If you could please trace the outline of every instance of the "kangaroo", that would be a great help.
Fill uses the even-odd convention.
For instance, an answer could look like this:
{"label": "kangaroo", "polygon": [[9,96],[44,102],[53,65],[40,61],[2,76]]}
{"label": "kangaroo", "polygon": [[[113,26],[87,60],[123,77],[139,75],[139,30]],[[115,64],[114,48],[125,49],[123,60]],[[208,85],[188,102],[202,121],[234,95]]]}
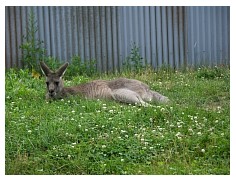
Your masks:
{"label": "kangaroo", "polygon": [[168,98],[162,95],[157,92],[150,90],[149,86],[145,84],[140,81],[134,79],[120,78],[113,80],[96,80],[86,83],[80,84],[76,86],[72,87],[64,87],[62,78],[65,73],[69,63],[67,62],[61,66],[58,70],[52,71],[44,62],[40,62],[40,64],[42,71],[46,77],[46,84],[47,88],[46,99],[50,100],[51,99],[60,99],[66,97],[70,95],[79,95],[86,98],[95,99],[109,99],[124,103],[133,104],[137,104],[147,106],[149,102],[168,102],[169,100]]}

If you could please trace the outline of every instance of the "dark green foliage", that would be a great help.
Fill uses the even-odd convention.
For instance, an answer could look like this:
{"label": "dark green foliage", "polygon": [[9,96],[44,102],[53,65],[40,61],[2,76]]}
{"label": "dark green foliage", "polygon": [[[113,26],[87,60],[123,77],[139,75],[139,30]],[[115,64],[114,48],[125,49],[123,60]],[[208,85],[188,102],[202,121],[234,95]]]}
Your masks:
{"label": "dark green foliage", "polygon": [[68,76],[73,77],[71,76],[85,75],[90,76],[95,75],[96,72],[97,74],[96,65],[96,61],[94,60],[89,61],[89,60],[83,62],[79,56],[73,56],[71,60],[71,62],[68,68],[66,73],[67,75]]}
{"label": "dark green foliage", "polygon": [[35,16],[32,10],[29,14],[28,25],[26,31],[26,35],[24,36],[23,37],[24,42],[23,43],[20,47],[21,50],[22,48],[22,59],[23,67],[26,68],[27,68],[32,72],[33,68],[36,72],[40,72],[40,68],[38,62],[40,61],[38,60],[43,60],[45,56],[45,50],[43,41],[40,41],[42,40],[36,38],[36,34],[38,31],[38,27],[36,19],[35,21]]}
{"label": "dark green foliage", "polygon": [[138,72],[142,70],[145,66],[144,67],[143,57],[140,55],[139,48],[134,42],[131,46],[131,51],[129,56],[127,56],[123,64],[123,70],[126,71],[133,71]]}
{"label": "dark green foliage", "polygon": [[200,78],[210,79],[221,78],[229,78],[229,75],[225,75],[224,73],[224,69],[220,67],[215,66],[214,68],[210,69],[206,67],[204,67],[198,68],[198,70],[197,77]]}

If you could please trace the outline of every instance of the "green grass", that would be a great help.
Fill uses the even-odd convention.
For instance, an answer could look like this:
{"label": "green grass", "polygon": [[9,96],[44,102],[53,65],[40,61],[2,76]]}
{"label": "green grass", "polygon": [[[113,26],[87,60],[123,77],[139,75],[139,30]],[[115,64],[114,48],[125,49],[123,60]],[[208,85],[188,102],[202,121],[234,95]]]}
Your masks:
{"label": "green grass", "polygon": [[[26,70],[15,71],[11,70],[6,73],[5,84],[6,88],[5,107],[5,174],[230,174],[230,82],[229,78],[230,70],[226,68],[203,68],[196,70],[190,70],[186,72],[175,72],[168,70],[162,70],[155,72],[148,70],[136,74],[132,73],[124,73],[119,76],[138,79],[148,84],[153,89],[169,97],[172,102],[166,105],[158,104],[153,107],[138,107],[131,105],[122,104],[111,101],[82,99],[78,97],[69,98],[49,103],[45,101],[45,85],[44,78],[38,79],[32,78]],[[73,85],[98,78],[99,77],[66,77],[65,86]],[[118,75],[100,75],[104,79],[113,79]]]}

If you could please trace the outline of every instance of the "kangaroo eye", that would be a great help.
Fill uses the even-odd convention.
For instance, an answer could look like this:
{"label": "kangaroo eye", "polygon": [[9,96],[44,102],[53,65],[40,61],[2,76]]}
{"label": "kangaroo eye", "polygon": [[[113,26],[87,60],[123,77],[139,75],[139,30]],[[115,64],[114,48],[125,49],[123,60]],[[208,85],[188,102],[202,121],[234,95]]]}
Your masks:
{"label": "kangaroo eye", "polygon": [[49,82],[46,82],[46,85],[49,86]]}
{"label": "kangaroo eye", "polygon": [[56,81],[55,83],[58,87],[59,84],[60,83]]}

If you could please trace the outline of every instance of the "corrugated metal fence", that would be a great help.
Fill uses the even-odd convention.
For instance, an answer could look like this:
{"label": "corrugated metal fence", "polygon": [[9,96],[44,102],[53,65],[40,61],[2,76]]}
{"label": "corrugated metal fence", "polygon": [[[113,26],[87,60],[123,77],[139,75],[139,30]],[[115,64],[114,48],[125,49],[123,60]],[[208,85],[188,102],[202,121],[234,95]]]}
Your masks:
{"label": "corrugated metal fence", "polygon": [[5,12],[5,20],[6,38],[5,42],[6,50],[6,68],[17,66],[21,67],[21,59],[22,53],[19,47],[23,41],[22,37],[26,32],[27,23],[31,9],[32,9],[36,18],[39,29],[35,37],[43,41],[48,55],[56,57],[62,61],[70,61],[71,57],[78,54],[84,62],[92,59],[96,59],[98,71],[112,71],[116,69],[120,69],[125,59],[130,53],[132,43],[135,43],[140,49],[140,53],[147,63],[156,68],[165,65],[177,68],[185,66],[212,65],[229,65],[230,53],[229,51],[230,33],[229,15],[230,7],[58,7],[54,7],[6,7]]}

